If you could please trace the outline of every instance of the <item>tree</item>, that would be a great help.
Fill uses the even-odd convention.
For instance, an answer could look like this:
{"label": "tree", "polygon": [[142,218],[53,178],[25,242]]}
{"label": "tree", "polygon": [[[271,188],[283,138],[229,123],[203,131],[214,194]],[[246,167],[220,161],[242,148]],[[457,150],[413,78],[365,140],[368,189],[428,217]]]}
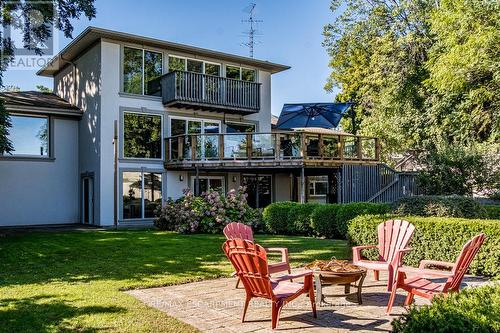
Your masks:
{"label": "tree", "polygon": [[[326,25],[324,31],[324,44],[330,55],[330,66],[332,71],[325,88],[330,91],[334,86],[342,89],[335,99],[342,102],[351,101],[355,102],[356,121],[361,133],[381,137],[385,145],[383,152],[387,154],[430,149],[437,144],[486,143],[498,140],[499,124],[499,98],[500,56],[498,51],[499,29],[494,25],[499,23],[500,2],[473,0],[332,0],[332,11],[342,11],[333,24]],[[352,127],[347,120],[343,124],[348,130]]]}
{"label": "tree", "polygon": [[52,93],[52,89],[49,88],[44,86],[45,85],[36,85],[36,87],[39,92],[46,93]]}
{"label": "tree", "polygon": [[[15,1],[8,1],[0,3],[1,10],[0,15],[0,22],[3,27],[15,27],[21,30],[23,38],[23,47],[33,51],[40,56],[42,52],[39,45],[52,36],[52,27],[63,32],[67,38],[72,38],[73,27],[71,23],[71,19],[79,19],[83,13],[89,20],[95,16],[94,0],[68,0],[38,1],[17,0]],[[5,108],[3,99],[0,99],[0,155],[11,152],[13,149],[11,142],[8,138],[9,132],[8,130],[11,125],[9,116]],[[0,87],[3,87],[3,72],[8,68],[9,64],[14,58],[14,43],[10,37],[3,35],[0,30],[1,57],[0,62]]]}

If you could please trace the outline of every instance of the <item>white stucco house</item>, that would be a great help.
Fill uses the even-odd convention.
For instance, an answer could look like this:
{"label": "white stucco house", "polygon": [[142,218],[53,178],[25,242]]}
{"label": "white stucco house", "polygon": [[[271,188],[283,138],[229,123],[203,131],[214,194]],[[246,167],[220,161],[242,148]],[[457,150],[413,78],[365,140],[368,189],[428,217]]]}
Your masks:
{"label": "white stucco house", "polygon": [[53,94],[30,92],[4,93],[0,95],[4,99],[12,119],[10,134],[14,147],[13,153],[0,156],[0,226],[82,223],[103,226],[122,226],[150,224],[154,216],[154,209],[168,197],[181,197],[184,189],[190,188],[198,194],[210,188],[221,188],[224,192],[244,184],[247,188],[249,203],[255,207],[263,207],[273,201],[290,200],[339,202],[346,201],[338,186],[347,173],[339,174],[343,166],[376,165],[379,158],[378,141],[374,138],[357,137],[348,134],[299,131],[283,132],[271,130],[271,79],[274,74],[287,70],[288,66],[196,47],[93,27],[89,27],[54,57],[52,64],[40,70],[37,75],[53,77]]}

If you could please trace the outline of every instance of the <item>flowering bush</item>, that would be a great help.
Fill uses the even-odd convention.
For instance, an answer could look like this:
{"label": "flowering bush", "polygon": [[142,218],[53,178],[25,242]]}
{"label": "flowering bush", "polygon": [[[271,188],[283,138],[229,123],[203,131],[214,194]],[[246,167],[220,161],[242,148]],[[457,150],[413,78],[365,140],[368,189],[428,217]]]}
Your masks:
{"label": "flowering bush", "polygon": [[260,211],[249,207],[246,199],[247,195],[243,186],[236,190],[230,190],[226,196],[215,190],[211,190],[202,193],[201,197],[195,197],[190,190],[184,190],[184,197],[177,200],[168,199],[166,203],[157,213],[157,217],[155,220],[155,226],[162,230],[177,231],[183,233],[193,233],[197,232],[208,233],[220,233],[227,224],[231,222],[239,222],[251,225],[254,230],[261,231],[262,227],[262,219]]}

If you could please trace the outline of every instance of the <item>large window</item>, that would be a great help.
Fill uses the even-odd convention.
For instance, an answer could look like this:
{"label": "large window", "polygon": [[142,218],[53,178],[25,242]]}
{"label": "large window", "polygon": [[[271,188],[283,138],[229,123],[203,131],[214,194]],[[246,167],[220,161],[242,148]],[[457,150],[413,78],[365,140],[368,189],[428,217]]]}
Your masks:
{"label": "large window", "polygon": [[123,134],[124,150],[123,154],[125,158],[139,158],[162,159],[162,120],[160,115],[125,112],[124,115],[124,127]]}
{"label": "large window", "polygon": [[[195,119],[172,117],[170,120],[170,135],[173,136],[191,134],[215,134],[220,133],[220,121],[215,120]],[[218,156],[218,135],[205,135],[198,138],[196,150],[199,158],[214,158]],[[192,141],[192,137],[188,136],[184,138],[184,147],[183,156],[188,159],[191,157]],[[171,148],[174,154],[177,154],[177,144],[174,142]]]}
{"label": "large window", "polygon": [[[199,179],[199,194],[206,192],[210,189],[225,192],[224,177],[222,176],[200,176]],[[191,180],[191,188],[194,193],[196,189],[196,177],[192,177]]]}
{"label": "large window", "polygon": [[49,117],[38,116],[10,115],[12,125],[9,129],[9,133],[8,137],[12,143],[14,149],[10,154],[15,156],[48,157],[49,155]]}
{"label": "large window", "polygon": [[169,56],[169,72],[175,71],[175,70],[192,72],[197,73],[211,75],[216,76],[220,76],[221,72],[221,65],[216,63],[207,62],[199,60],[192,59],[174,56]]}
{"label": "large window", "polygon": [[162,205],[162,173],[139,172],[133,171],[131,172],[123,172],[122,177],[122,195],[123,219],[132,219],[151,218],[155,217],[155,210]]}
{"label": "large window", "polygon": [[160,78],[162,74],[162,54],[157,52],[140,49],[125,47],[124,52],[123,77],[123,91],[127,93],[151,95],[155,95],[159,96],[161,94],[160,87]]}
{"label": "large window", "polygon": [[228,65],[226,67],[226,77],[232,79],[242,80],[244,81],[255,82],[256,80],[256,72],[255,70],[246,68]]}

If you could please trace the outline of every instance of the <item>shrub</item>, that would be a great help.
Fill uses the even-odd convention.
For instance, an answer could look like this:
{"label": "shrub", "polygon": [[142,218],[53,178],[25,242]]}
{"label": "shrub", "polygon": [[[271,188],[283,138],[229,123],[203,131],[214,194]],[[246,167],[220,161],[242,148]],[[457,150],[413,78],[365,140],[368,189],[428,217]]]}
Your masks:
{"label": "shrub", "polygon": [[484,205],[483,208],[485,213],[485,217],[489,219],[500,219],[500,206],[496,205]]}
{"label": "shrub", "polygon": [[315,234],[319,236],[323,236],[329,238],[344,238],[344,235],[340,235],[336,226],[337,216],[338,211],[341,206],[336,204],[330,204],[326,205],[321,205],[316,208],[312,213],[311,218],[311,226]]}
{"label": "shrub", "polygon": [[317,209],[322,204],[310,203],[300,204],[293,206],[290,210],[288,214],[288,219],[289,223],[293,225],[294,234],[300,235],[304,235],[309,236],[313,234],[313,230],[311,224],[311,217],[315,209]]}
{"label": "shrub", "polygon": [[438,216],[443,217],[455,217],[480,218],[484,216],[485,211],[479,203],[471,197],[459,196],[415,196],[403,198],[394,203],[394,213],[398,215]]}
{"label": "shrub", "polygon": [[500,332],[500,283],[492,286],[486,286],[474,288],[467,288],[457,293],[450,294],[445,297],[435,297],[429,306],[416,307],[412,306],[408,312],[404,314],[399,318],[394,319],[392,323],[393,331],[397,333],[452,332]]}
{"label": "shrub", "polygon": [[272,233],[281,234],[294,234],[295,232],[293,224],[289,220],[289,213],[292,208],[301,204],[294,202],[276,202],[266,207],[263,212],[263,219],[266,227],[268,231]]}
{"label": "shrub", "polygon": [[[404,256],[404,263],[411,266],[417,266],[421,260],[426,259],[454,262],[459,254],[464,244],[474,236],[482,232],[486,234],[487,238],[476,258],[471,265],[470,270],[472,274],[496,277],[500,277],[500,221],[492,220],[434,217],[424,217],[410,216],[408,217],[398,217],[414,224],[416,228],[409,246],[413,249]],[[368,215],[357,217],[351,221],[348,231],[348,239],[352,245],[360,245],[377,244],[377,225],[387,220],[396,217],[387,215]],[[376,253],[365,250],[365,255],[371,259],[376,259]]]}
{"label": "shrub", "polygon": [[360,215],[371,214],[385,214],[390,212],[390,206],[387,204],[371,203],[361,202],[356,203],[352,203],[346,204],[341,205],[337,213],[336,226],[338,235],[345,239],[347,238],[348,225],[352,219]]}
{"label": "shrub", "polygon": [[158,217],[154,221],[156,227],[162,230],[171,230],[186,233],[202,232],[207,233],[220,233],[225,226],[231,222],[240,222],[250,225],[257,230],[262,230],[260,212],[249,207],[246,200],[245,188],[241,187],[238,191],[234,190],[229,191],[225,196],[217,191],[213,190],[203,193],[201,197],[195,197],[189,189],[184,191],[185,196],[175,201],[169,198],[166,203],[158,213]]}

